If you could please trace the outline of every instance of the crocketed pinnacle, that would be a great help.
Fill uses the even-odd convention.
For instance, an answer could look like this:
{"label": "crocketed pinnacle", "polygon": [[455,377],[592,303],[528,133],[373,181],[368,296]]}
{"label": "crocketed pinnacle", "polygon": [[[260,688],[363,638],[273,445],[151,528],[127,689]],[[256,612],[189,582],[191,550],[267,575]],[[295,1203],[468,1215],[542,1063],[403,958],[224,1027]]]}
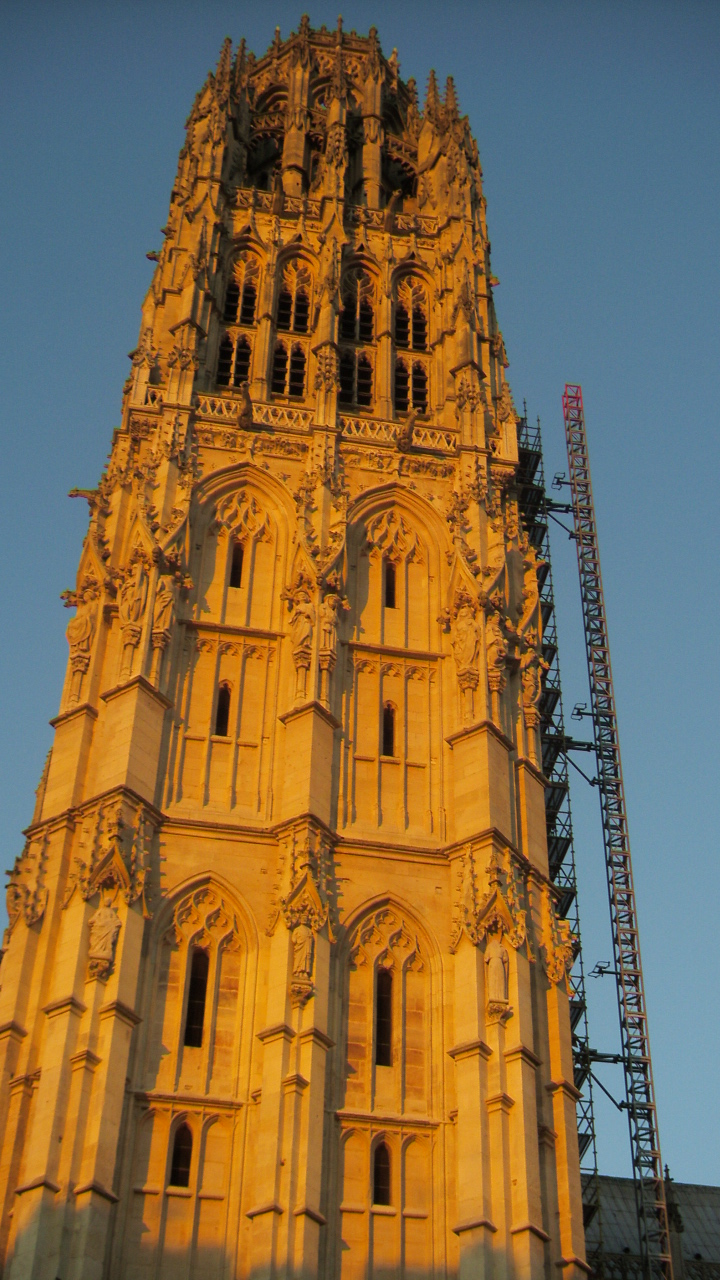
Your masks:
{"label": "crocketed pinnacle", "polygon": [[437,123],[439,119],[441,105],[435,73],[434,69],[431,69],[429,74],[425,100],[425,116],[433,123]]}

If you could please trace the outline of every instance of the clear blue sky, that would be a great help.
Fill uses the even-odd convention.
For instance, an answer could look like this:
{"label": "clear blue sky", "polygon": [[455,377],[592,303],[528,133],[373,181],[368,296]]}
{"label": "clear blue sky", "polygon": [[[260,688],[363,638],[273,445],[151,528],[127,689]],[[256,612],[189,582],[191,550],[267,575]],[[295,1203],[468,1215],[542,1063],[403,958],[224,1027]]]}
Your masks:
{"label": "clear blue sky", "polygon": [[[720,1038],[718,1028],[718,648],[718,210],[720,206],[720,4],[689,1],[485,0],[470,4],[384,2],[345,4],[345,28],[378,26],[385,53],[398,46],[402,74],[424,84],[431,65],[442,79],[451,73],[479,144],[484,169],[499,318],[505,336],[515,397],[543,420],[549,476],[565,466],[560,403],[565,381],[583,383],[610,626],[664,1159],[678,1179],[720,1184]],[[67,651],[59,593],[73,583],[88,511],[65,496],[70,487],[95,485],[105,460],[152,267],[144,253],[159,246],[186,115],[226,33],[263,54],[278,22],[284,36],[299,23],[301,5],[178,0],[82,4],[5,0],[0,71],[3,451],[0,664],[3,866],[19,852],[57,708]],[[587,967],[611,955],[597,798],[581,781],[573,791]],[[560,533],[553,551],[566,708],[587,697],[574,550]],[[598,1108],[601,1167],[608,1174],[628,1171],[626,1122],[602,1102]],[[591,982],[591,1033],[597,1048],[613,1048],[617,1039],[613,989],[608,979]],[[339,0],[311,8],[311,23],[335,25]],[[622,1081],[607,1067],[602,1078],[618,1096]]]}

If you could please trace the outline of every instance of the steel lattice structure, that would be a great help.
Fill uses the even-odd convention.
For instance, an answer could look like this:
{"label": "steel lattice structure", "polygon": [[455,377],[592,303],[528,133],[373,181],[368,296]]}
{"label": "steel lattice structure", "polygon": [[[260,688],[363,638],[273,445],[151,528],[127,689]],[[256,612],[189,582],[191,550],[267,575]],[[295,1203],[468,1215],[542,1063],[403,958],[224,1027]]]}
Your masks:
{"label": "steel lattice structure", "polygon": [[[540,425],[530,426],[526,411],[518,426],[519,467],[517,472],[520,513],[527,536],[538,553],[538,578],[541,604],[543,657],[547,665],[540,704],[540,725],[543,772],[548,782],[545,793],[547,840],[550,877],[560,891],[559,911],[569,922],[578,943],[571,975],[570,1013],[573,1036],[574,1082],[580,1093],[577,1108],[578,1141],[583,1177],[583,1213],[586,1228],[599,1210],[596,1143],[586,1009],[585,981],[581,948],[574,847],[564,720],[550,551],[548,509]],[[597,1258],[588,1259],[595,1265]]]}
{"label": "steel lattice structure", "polygon": [[590,688],[591,705],[606,860],[623,1063],[641,1254],[645,1276],[672,1280],[668,1218],[662,1170],[627,821],[606,618],[581,390],[581,386],[566,384],[563,405],[574,527],[579,571]]}

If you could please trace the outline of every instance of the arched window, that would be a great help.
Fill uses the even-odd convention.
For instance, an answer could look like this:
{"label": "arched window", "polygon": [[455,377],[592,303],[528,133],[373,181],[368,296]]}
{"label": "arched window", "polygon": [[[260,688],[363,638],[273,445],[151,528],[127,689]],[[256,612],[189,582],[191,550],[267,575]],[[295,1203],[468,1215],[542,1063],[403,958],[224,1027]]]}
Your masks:
{"label": "arched window", "polygon": [[231,690],[228,684],[224,683],[218,688],[217,705],[215,723],[215,735],[225,737],[228,735],[231,695]]}
{"label": "arched window", "polygon": [[396,412],[406,412],[409,407],[409,378],[407,366],[404,360],[396,360],[395,366],[394,389],[394,403]]}
{"label": "arched window", "polygon": [[303,397],[305,386],[305,374],[306,358],[304,349],[301,346],[295,345],[292,350],[290,360],[290,366],[288,394],[292,397]]}
{"label": "arched window", "polygon": [[379,967],[376,978],[375,1031],[375,1060],[377,1066],[392,1066],[392,974],[388,969]]}
{"label": "arched window", "polygon": [[395,753],[395,709],[391,703],[386,703],[383,708],[382,729],[382,754],[387,757],[394,757]]}
{"label": "arched window", "polygon": [[228,386],[230,382],[230,377],[232,369],[234,348],[232,340],[226,333],[220,343],[216,379],[217,386]]}
{"label": "arched window", "polygon": [[278,343],[275,348],[273,359],[272,375],[271,382],[271,389],[273,394],[284,394],[286,382],[288,358],[286,346],[282,343]]}
{"label": "arched window", "polygon": [[225,324],[250,326],[254,325],[259,275],[259,267],[257,259],[250,252],[242,252],[233,264],[232,274],[227,286],[223,317]]}
{"label": "arched window", "polygon": [[384,607],[396,609],[396,565],[386,558],[383,561],[383,571],[384,575],[383,590],[383,599]]}
{"label": "arched window", "polygon": [[233,386],[238,387],[247,382],[249,373],[251,354],[251,347],[249,341],[244,337],[239,337],[236,345],[235,362],[233,380]]}
{"label": "arched window", "polygon": [[230,587],[236,589],[241,587],[242,583],[243,559],[243,546],[241,542],[234,540],[233,545],[229,584]]}
{"label": "arched window", "polygon": [[187,1124],[181,1124],[175,1132],[173,1147],[169,1185],[177,1187],[187,1188],[189,1184],[193,1142],[191,1130]]}
{"label": "arched window", "polygon": [[391,1182],[390,1153],[386,1143],[380,1142],[375,1149],[373,1159],[373,1204],[387,1206],[391,1205]]}
{"label": "arched window", "polygon": [[207,952],[200,948],[195,948],[192,953],[184,1041],[185,1045],[191,1047],[202,1047],[203,1031],[209,967],[209,957]]}

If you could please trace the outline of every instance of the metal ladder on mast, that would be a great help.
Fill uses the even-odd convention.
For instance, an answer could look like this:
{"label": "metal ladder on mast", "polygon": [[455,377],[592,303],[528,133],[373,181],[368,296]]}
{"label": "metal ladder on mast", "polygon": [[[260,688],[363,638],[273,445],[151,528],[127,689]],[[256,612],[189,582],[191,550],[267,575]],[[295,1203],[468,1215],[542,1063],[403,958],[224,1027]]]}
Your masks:
{"label": "metal ladder on mast", "polygon": [[608,883],[621,1039],[621,1061],[623,1066],[631,1146],[633,1176],[643,1272],[648,1280],[673,1280],[668,1217],[660,1149],[631,860],[609,646],[581,387],[566,383],[563,406],[573,518],[579,572],[591,702],[590,715],[592,719]]}

